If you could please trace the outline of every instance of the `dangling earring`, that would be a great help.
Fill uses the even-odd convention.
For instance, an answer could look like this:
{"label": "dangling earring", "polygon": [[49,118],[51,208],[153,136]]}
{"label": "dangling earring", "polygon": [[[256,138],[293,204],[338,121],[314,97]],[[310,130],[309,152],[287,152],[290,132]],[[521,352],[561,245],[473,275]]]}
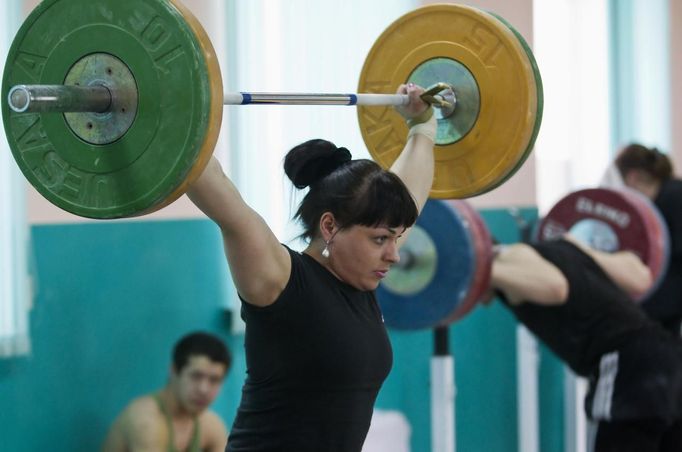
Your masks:
{"label": "dangling earring", "polygon": [[321,255],[325,258],[329,258],[330,253],[328,247],[329,243],[327,240],[325,243],[325,246],[321,253]]}

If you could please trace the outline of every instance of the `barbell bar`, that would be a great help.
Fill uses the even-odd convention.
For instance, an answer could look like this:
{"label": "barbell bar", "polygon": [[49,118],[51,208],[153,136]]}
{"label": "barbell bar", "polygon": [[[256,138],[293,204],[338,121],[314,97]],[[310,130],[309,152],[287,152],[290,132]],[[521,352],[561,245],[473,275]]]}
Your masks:
{"label": "barbell bar", "polygon": [[[541,76],[529,47],[517,31],[498,16],[468,6],[448,4],[422,6],[399,18],[384,31],[368,53],[360,75],[357,94],[223,93],[222,80],[214,49],[203,27],[179,0],[43,0],[27,18],[12,43],[4,69],[1,100],[5,133],[17,164],[30,183],[50,202],[76,215],[101,219],[139,216],[159,209],[179,198],[202,171],[213,151],[221,127],[223,104],[281,104],[356,105],[361,135],[373,159],[388,169],[406,143],[407,125],[391,106],[405,102],[405,97],[393,94],[401,83],[413,83],[426,87],[441,83],[451,87],[452,94],[436,94],[428,101],[437,105],[436,165],[431,198],[464,198],[482,194],[506,182],[521,166],[531,151],[541,123],[543,101]],[[33,95],[34,85],[57,85],[58,96],[47,98]],[[67,96],[58,94],[66,89],[72,91]]]}
{"label": "barbell bar", "polygon": [[[56,113],[79,112],[103,113],[109,111],[116,93],[104,85],[79,86],[73,85],[16,85],[10,89],[8,96],[9,107],[16,113],[47,112]],[[372,93],[350,94],[315,93],[280,93],[258,92],[226,92],[223,98],[223,105],[336,105],[353,106],[358,105],[381,106],[400,106],[409,104],[409,96],[400,94],[376,94]],[[454,112],[456,100],[454,90],[445,84],[437,84],[426,90],[422,98],[441,110],[441,116],[447,118]]]}

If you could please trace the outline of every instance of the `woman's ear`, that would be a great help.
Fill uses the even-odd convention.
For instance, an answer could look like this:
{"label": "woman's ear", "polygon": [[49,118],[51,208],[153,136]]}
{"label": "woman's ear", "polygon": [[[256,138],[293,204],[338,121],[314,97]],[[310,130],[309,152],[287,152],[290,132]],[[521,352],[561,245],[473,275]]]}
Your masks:
{"label": "woman's ear", "polygon": [[336,233],[338,228],[333,214],[330,211],[324,212],[320,218],[319,226],[321,237],[327,243],[331,238]]}

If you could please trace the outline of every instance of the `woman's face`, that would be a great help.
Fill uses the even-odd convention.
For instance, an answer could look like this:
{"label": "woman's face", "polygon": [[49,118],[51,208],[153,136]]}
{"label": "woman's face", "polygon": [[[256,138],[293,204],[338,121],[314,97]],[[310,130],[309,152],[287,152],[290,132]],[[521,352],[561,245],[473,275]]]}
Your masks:
{"label": "woman's face", "polygon": [[328,245],[329,255],[327,266],[337,277],[346,283],[360,290],[373,290],[377,288],[380,281],[385,277],[391,266],[399,261],[398,247],[397,240],[406,228],[391,228],[383,226],[373,227],[355,225],[345,229],[338,230]]}
{"label": "woman's face", "polygon": [[626,186],[630,188],[638,191],[651,199],[654,199],[659,190],[659,182],[648,173],[646,171],[637,169],[631,169],[624,175],[623,180]]}

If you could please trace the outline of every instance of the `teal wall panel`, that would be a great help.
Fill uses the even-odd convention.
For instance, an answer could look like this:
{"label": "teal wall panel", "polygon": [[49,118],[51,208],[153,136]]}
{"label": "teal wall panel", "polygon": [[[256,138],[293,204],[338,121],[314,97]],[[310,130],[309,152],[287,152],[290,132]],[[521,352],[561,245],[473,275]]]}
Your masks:
{"label": "teal wall panel", "polygon": [[31,316],[32,355],[0,362],[0,449],[10,451],[97,451],[112,418],[132,397],[155,390],[166,382],[172,344],[179,336],[193,329],[206,329],[220,334],[229,344],[235,356],[235,365],[214,408],[231,422],[244,370],[241,339],[227,335],[229,320],[221,306],[226,285],[226,267],[221,256],[222,245],[216,228],[206,220],[177,222],[125,222],[33,227],[32,239],[35,252],[36,300]]}
{"label": "teal wall panel", "polygon": [[[145,222],[108,222],[65,225],[34,226],[31,232],[35,257],[36,297],[31,317],[32,355],[0,361],[0,449],[16,451],[52,451],[97,450],[112,419],[131,398],[160,388],[167,378],[171,346],[179,336],[193,329],[205,329],[221,335],[231,347],[235,363],[213,408],[231,425],[238,402],[244,375],[243,336],[229,334],[230,314],[222,308],[228,296],[229,273],[224,260],[219,230],[208,220]],[[513,452],[517,450],[515,321],[505,308],[497,303],[487,307],[477,307],[470,315],[450,326],[450,345],[455,359],[457,440],[458,450]],[[433,340],[431,331],[409,332],[390,331],[395,355],[395,365],[378,398],[377,408],[402,410],[412,426],[412,452],[430,452],[430,360]],[[541,365],[542,450],[562,452],[563,419],[561,365],[543,350]],[[517,223],[506,210],[488,210],[481,212],[494,235],[502,242],[516,241],[520,237]],[[533,221],[537,210],[529,208],[518,212],[527,221]]]}

